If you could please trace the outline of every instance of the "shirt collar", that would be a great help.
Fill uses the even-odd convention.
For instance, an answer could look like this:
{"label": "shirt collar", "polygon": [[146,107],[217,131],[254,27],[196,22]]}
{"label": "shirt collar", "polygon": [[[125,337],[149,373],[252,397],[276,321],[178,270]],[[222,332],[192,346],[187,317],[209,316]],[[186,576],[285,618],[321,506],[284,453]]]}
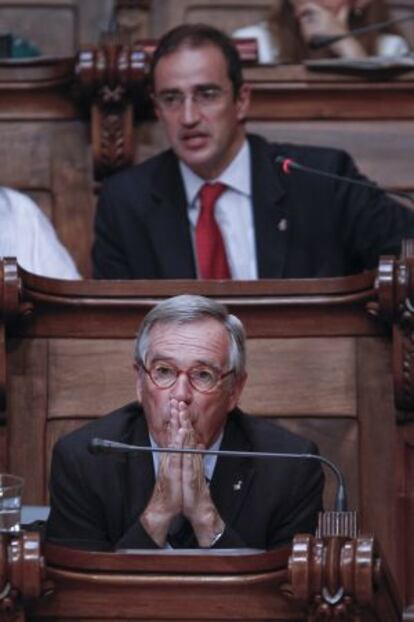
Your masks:
{"label": "shirt collar", "polygon": [[[208,181],[212,183],[219,181],[237,192],[250,196],[251,194],[251,178],[250,155],[250,147],[249,143],[246,139],[241,148],[235,157],[225,170],[216,178]],[[179,164],[185,188],[188,205],[193,205],[201,188],[206,182],[189,168],[183,161],[179,160]]]}

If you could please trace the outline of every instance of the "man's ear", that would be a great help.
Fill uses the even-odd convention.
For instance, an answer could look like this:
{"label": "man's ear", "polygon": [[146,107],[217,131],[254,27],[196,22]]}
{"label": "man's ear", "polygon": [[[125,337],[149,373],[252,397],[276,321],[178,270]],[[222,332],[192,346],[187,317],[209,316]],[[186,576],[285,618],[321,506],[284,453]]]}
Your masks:
{"label": "man's ear", "polygon": [[134,368],[136,373],[136,393],[138,402],[141,402],[142,392],[142,373],[140,367],[137,363],[138,362],[134,362],[133,365]]}
{"label": "man's ear", "polygon": [[242,375],[235,378],[231,391],[230,396],[229,410],[232,410],[238,405],[240,397],[246,383],[247,379],[247,372]]}
{"label": "man's ear", "polygon": [[236,101],[237,109],[237,117],[239,121],[243,121],[246,119],[250,106],[250,102],[251,90],[250,86],[244,83],[241,87],[237,95]]}
{"label": "man's ear", "polygon": [[155,98],[154,93],[151,93],[150,97],[153,105],[153,109],[158,120],[160,120],[160,116],[159,109],[157,102]]}

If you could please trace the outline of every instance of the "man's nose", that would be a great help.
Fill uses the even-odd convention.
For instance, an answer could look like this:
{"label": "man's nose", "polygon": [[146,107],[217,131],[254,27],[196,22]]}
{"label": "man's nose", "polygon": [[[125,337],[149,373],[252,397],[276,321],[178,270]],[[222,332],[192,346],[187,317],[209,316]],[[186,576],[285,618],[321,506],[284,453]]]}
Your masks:
{"label": "man's nose", "polygon": [[191,126],[196,124],[200,119],[200,112],[199,107],[195,101],[192,95],[187,95],[184,100],[181,107],[181,121],[183,125]]}
{"label": "man's nose", "polygon": [[171,389],[171,397],[175,398],[178,401],[183,401],[189,403],[192,401],[193,391],[187,375],[183,372],[179,373],[179,374],[175,383]]}

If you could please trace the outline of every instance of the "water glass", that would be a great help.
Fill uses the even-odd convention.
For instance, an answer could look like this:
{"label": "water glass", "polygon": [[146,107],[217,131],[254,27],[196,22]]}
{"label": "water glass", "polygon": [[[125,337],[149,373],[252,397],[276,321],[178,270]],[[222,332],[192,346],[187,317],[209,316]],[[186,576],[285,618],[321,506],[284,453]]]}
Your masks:
{"label": "water glass", "polygon": [[14,533],[20,530],[21,503],[23,486],[24,481],[23,478],[9,474],[0,474],[0,532]]}

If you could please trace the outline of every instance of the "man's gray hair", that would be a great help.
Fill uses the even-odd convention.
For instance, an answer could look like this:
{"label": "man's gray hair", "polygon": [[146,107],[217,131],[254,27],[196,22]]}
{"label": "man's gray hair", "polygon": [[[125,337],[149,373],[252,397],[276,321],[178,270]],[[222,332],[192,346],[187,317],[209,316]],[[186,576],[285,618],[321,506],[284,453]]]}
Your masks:
{"label": "man's gray hair", "polygon": [[155,324],[162,323],[162,324],[175,323],[184,324],[198,321],[208,318],[213,318],[222,324],[228,332],[230,345],[228,359],[229,368],[235,370],[235,376],[244,376],[246,363],[245,344],[245,332],[242,323],[236,316],[229,314],[227,308],[222,304],[212,299],[197,295],[180,295],[165,300],[156,305],[145,317],[138,332],[135,344],[135,360],[145,364],[149,348],[150,333]]}

